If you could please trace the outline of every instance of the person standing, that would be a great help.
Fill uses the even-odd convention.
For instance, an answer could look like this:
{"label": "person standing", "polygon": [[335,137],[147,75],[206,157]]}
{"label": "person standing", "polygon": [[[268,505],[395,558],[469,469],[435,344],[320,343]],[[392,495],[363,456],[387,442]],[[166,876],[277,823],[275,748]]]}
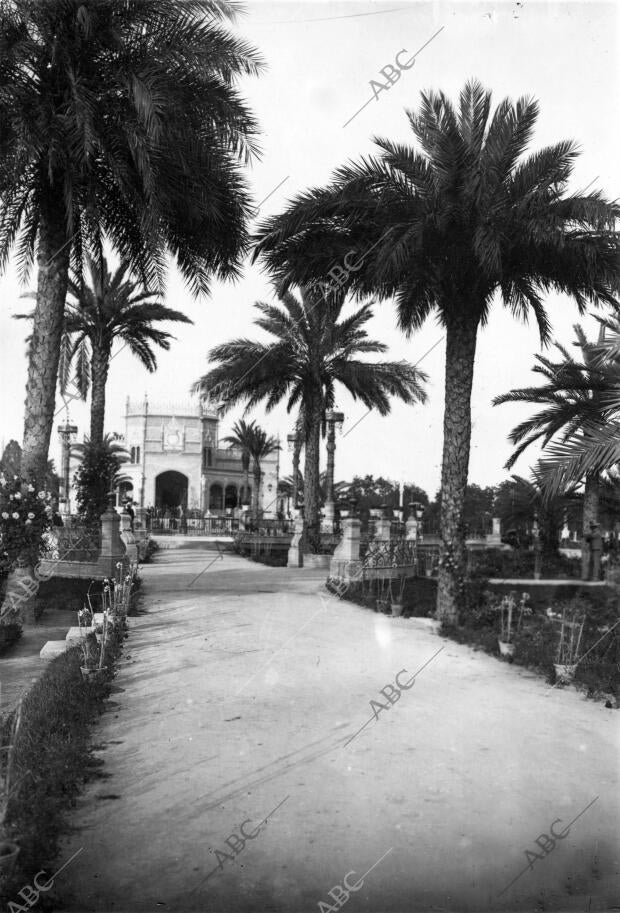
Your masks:
{"label": "person standing", "polygon": [[132,502],[129,498],[125,503],[125,511],[129,514],[130,518],[130,528],[133,533],[134,531],[134,526],[135,512],[132,505]]}

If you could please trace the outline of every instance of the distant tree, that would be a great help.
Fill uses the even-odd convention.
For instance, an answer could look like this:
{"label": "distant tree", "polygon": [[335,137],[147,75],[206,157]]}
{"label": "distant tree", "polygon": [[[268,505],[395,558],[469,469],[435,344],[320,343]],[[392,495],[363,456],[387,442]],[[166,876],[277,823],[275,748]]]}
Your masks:
{"label": "distant tree", "polygon": [[[463,535],[468,536],[476,536],[485,534],[491,531],[491,521],[493,514],[494,497],[496,489],[491,486],[484,487],[474,484],[467,484],[465,491],[463,513]],[[424,522],[424,527],[429,533],[439,531],[441,508],[441,492],[439,491],[425,513]]]}
{"label": "distant tree", "polygon": [[547,498],[538,478],[527,479],[516,474],[499,485],[496,492],[495,507],[497,514],[501,521],[504,535],[512,531],[514,541],[510,544],[527,546],[532,543],[532,530],[535,522],[538,523],[543,550],[548,553],[556,553],[560,542],[560,533],[568,511],[573,519],[580,510],[579,500],[574,494]]}
{"label": "distant tree", "polygon": [[[378,508],[384,504],[391,508],[400,507],[400,483],[381,477],[374,478],[371,474],[364,477],[355,476],[349,484],[346,492],[345,499],[354,498],[357,502],[357,509],[363,513],[369,509]],[[405,511],[407,511],[409,503],[415,500],[427,505],[429,501],[426,491],[413,483],[409,483],[404,485],[404,499]]]}

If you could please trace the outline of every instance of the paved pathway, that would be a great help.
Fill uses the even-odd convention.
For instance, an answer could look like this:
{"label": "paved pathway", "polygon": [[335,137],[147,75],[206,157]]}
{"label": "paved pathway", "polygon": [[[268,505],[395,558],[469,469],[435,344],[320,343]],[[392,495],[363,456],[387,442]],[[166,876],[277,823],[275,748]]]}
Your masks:
{"label": "paved pathway", "polygon": [[[204,570],[214,553],[183,551],[163,554],[144,570],[144,615],[134,620],[118,683],[124,689],[95,731],[110,778],[88,787],[72,819],[77,831],[65,844],[60,862],[84,848],[58,880],[70,911],[206,911],[210,913],[327,912],[348,872],[350,913],[403,913],[411,911],[606,910],[618,903],[613,877],[617,870],[619,802],[615,739],[617,714],[568,690],[551,690],[539,677],[438,637],[428,621],[384,618],[352,605],[321,600],[324,573],[265,568],[228,554]],[[414,684],[375,719],[370,703],[399,672],[403,685],[421,668]],[[534,843],[540,835],[558,832],[585,809],[563,840],[541,840],[547,854]],[[526,848],[540,855],[512,886],[506,887],[527,866]]]}

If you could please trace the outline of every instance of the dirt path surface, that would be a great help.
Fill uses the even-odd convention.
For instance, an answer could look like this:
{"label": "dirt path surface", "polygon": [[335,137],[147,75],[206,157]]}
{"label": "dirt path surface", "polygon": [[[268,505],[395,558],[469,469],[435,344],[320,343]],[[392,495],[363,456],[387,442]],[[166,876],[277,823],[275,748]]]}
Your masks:
{"label": "dirt path surface", "polygon": [[[620,799],[618,789],[617,714],[568,690],[552,689],[534,675],[439,637],[425,620],[390,619],[348,604],[321,599],[325,573],[266,568],[229,554],[208,567],[212,552],[165,552],[144,569],[143,616],[133,619],[112,705],[94,731],[109,778],[88,786],[71,821],[77,830],[65,844],[60,862],[83,849],[57,881],[71,911],[201,911],[217,913],[335,911],[350,891],[349,913],[402,913],[406,911],[607,910],[617,905]],[[399,674],[400,696],[389,688]]]}

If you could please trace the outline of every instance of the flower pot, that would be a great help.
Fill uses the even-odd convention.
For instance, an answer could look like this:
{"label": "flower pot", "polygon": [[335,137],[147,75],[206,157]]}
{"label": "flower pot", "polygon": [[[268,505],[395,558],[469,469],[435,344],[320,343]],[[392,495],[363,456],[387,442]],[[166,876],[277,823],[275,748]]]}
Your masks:
{"label": "flower pot", "polygon": [[106,670],[97,668],[86,667],[82,666],[81,669],[83,680],[91,684],[101,684],[105,679]]}
{"label": "flower pot", "polygon": [[514,656],[515,650],[515,644],[513,643],[505,642],[500,639],[498,639],[500,654],[504,656]]}
{"label": "flower pot", "polygon": [[402,615],[403,609],[403,604],[399,602],[391,602],[391,613],[393,617],[398,617]]}
{"label": "flower pot", "polygon": [[95,632],[95,636],[97,641],[97,643],[101,644],[103,640],[103,633],[102,631],[100,632]]}
{"label": "flower pot", "polygon": [[568,683],[572,682],[574,678],[577,664],[560,664],[554,663],[554,667],[556,678],[559,682]]}
{"label": "flower pot", "polygon": [[4,841],[0,841],[0,872],[4,875],[10,875],[13,869],[21,848],[15,843],[11,841]]}
{"label": "flower pot", "polygon": [[427,578],[430,578],[432,575],[432,568],[428,567],[426,568],[425,569],[425,574]]}

